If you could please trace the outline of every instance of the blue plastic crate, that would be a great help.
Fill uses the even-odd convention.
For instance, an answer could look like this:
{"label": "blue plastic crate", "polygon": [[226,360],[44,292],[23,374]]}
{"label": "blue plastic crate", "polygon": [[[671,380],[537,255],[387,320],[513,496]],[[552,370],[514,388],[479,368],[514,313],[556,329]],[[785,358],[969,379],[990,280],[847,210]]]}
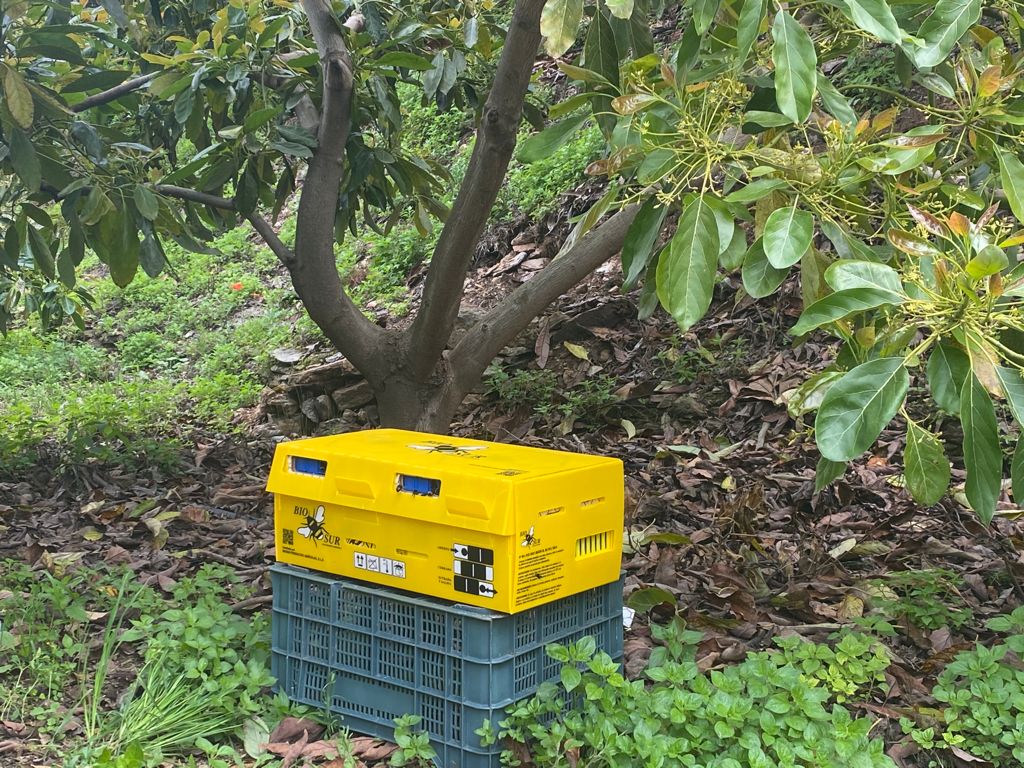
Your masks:
{"label": "blue plastic crate", "polygon": [[497,765],[501,747],[484,748],[474,731],[486,720],[500,721],[507,706],[533,693],[542,682],[558,679],[560,664],[545,654],[547,644],[572,642],[588,635],[595,638],[599,648],[618,661],[622,654],[622,583],[617,582],[512,615],[503,614],[277,564],[270,569],[273,587],[272,670],[280,689],[295,701],[332,709],[353,730],[387,738],[393,736],[394,718],[407,714],[421,715],[420,727],[430,735],[441,768],[490,768]]}

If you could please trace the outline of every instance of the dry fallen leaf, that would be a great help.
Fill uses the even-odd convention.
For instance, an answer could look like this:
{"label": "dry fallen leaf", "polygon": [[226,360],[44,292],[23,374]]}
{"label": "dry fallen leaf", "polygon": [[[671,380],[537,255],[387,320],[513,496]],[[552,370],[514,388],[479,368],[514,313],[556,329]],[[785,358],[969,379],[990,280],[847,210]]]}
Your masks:
{"label": "dry fallen leaf", "polygon": [[312,720],[304,718],[286,717],[272,731],[269,738],[269,742],[292,742],[307,733],[307,738],[317,739],[324,732],[324,726]]}

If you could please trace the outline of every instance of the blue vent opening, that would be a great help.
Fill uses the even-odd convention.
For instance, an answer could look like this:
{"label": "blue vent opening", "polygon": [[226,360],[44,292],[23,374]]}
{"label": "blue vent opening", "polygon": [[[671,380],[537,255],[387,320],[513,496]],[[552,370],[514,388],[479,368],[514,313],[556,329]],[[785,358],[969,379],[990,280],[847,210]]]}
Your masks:
{"label": "blue vent opening", "polygon": [[290,456],[291,467],[291,471],[296,473],[320,476],[326,476],[327,461],[297,456]]}
{"label": "blue vent opening", "polygon": [[441,484],[440,480],[402,474],[397,475],[396,487],[397,491],[416,495],[437,497],[439,495]]}

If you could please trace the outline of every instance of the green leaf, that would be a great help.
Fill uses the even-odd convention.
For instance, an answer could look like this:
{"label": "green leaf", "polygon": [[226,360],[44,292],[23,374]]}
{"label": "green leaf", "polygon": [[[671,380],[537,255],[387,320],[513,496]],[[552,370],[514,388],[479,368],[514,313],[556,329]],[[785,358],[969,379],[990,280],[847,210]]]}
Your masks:
{"label": "green leaf", "polygon": [[951,476],[949,463],[945,455],[941,441],[932,433],[922,428],[913,421],[909,421],[904,457],[907,488],[914,500],[925,506],[932,506],[942,498],[948,488]]}
{"label": "green leaf", "polygon": [[885,43],[898,44],[902,42],[902,32],[886,0],[846,0],[847,13],[857,26]]}
{"label": "green leaf", "polygon": [[841,477],[845,474],[847,467],[846,462],[836,462],[820,456],[816,466],[814,492],[818,493],[833,482]]}
{"label": "green leaf", "polygon": [[11,154],[10,159],[16,173],[29,191],[34,192],[38,191],[41,183],[41,170],[40,163],[33,144],[25,133],[18,128],[11,128],[9,137]]}
{"label": "green leaf", "polygon": [[146,219],[150,221],[155,221],[159,213],[159,203],[157,197],[149,188],[141,184],[135,186],[133,193],[133,199],[138,212]]}
{"label": "green leaf", "polygon": [[550,156],[561,146],[566,143],[575,131],[591,117],[586,113],[580,113],[553,124],[523,141],[517,154],[517,158],[521,163],[528,164],[540,161]]}
{"label": "green leaf", "polygon": [[752,123],[763,128],[774,128],[791,125],[794,122],[788,117],[779,113],[775,112],[760,110],[749,110],[744,114],[743,123]]}
{"label": "green leaf", "polygon": [[64,249],[58,256],[56,260],[56,266],[57,274],[62,284],[69,288],[74,288],[76,281],[75,265],[73,259],[73,255],[69,249]]}
{"label": "green leaf", "polygon": [[898,273],[890,266],[874,262],[841,259],[829,266],[825,273],[825,280],[833,290],[840,291],[858,288],[872,288],[900,295],[904,295],[903,287]]}
{"label": "green leaf", "polygon": [[587,69],[596,72],[613,86],[607,88],[603,88],[597,93],[590,92],[591,101],[589,105],[605,137],[611,137],[618,120],[613,113],[612,96],[620,83],[619,66],[619,53],[616,40],[607,15],[598,11],[590,23],[584,44],[584,64]]}
{"label": "green leaf", "polygon": [[1008,259],[1004,251],[995,245],[987,245],[965,265],[965,270],[969,276],[975,279],[979,279],[997,274],[1007,267],[1009,263]]}
{"label": "green leaf", "polygon": [[1014,452],[1011,463],[1011,487],[1014,500],[1018,506],[1024,505],[1024,437],[1019,437]]}
{"label": "green leaf", "polygon": [[1018,221],[1024,222],[1024,164],[1010,151],[997,145],[996,149],[1000,170],[1000,182],[1011,209]]}
{"label": "green leaf", "polygon": [[371,62],[372,66],[377,67],[387,67],[402,68],[417,71],[427,71],[433,68],[433,63],[422,57],[409,52],[399,51],[392,51]]}
{"label": "green leaf", "polygon": [[[279,140],[271,142],[269,146],[283,154],[307,159],[313,157],[313,151],[306,145],[290,141]],[[231,168],[231,175],[233,175],[235,169]],[[225,164],[226,168],[231,164]]]}
{"label": "green leaf", "polygon": [[713,292],[719,249],[718,225],[713,211],[703,196],[698,196],[684,209],[675,235],[660,255],[657,270],[658,297],[662,305],[676,320],[681,330],[685,331],[702,318],[710,305]]}
{"label": "green leaf", "polygon": [[720,6],[721,0],[690,0],[687,4],[691,6],[693,19],[697,33],[702,36],[710,27],[714,20]]}
{"label": "green leaf", "polygon": [[994,407],[988,394],[975,375],[971,374],[967,377],[961,392],[961,422],[964,434],[964,462],[967,473],[965,494],[971,507],[985,524],[989,523],[994,515],[1001,487],[1002,471],[1002,456]]}
{"label": "green leaf", "polygon": [[634,0],[606,0],[606,5],[613,16],[620,19],[629,19],[633,12],[634,4]]}
{"label": "green leaf", "polygon": [[776,98],[780,111],[796,123],[802,123],[810,114],[815,93],[817,60],[812,40],[802,25],[784,10],[778,10],[771,30],[774,43],[772,51],[775,74]]}
{"label": "green leaf", "polygon": [[7,107],[15,121],[21,128],[28,129],[33,123],[34,106],[31,94],[25,83],[23,76],[16,69],[8,68],[4,76],[3,87]]}
{"label": "green leaf", "polygon": [[735,64],[736,68],[741,68],[748,58],[760,31],[760,27],[766,10],[766,0],[743,0],[738,19],[736,31],[736,59]]}
{"label": "green leaf", "polygon": [[545,48],[548,54],[553,57],[561,56],[575,41],[583,12],[583,0],[547,0],[542,11],[540,23],[541,32],[545,39]]}
{"label": "green leaf", "polygon": [[819,71],[816,74],[816,82],[818,91],[825,109],[841,123],[847,126],[854,126],[857,122],[857,115],[850,103],[846,98],[831,82],[824,74]]}
{"label": "green leaf", "polygon": [[670,592],[664,589],[653,587],[647,587],[635,591],[630,594],[626,601],[629,607],[641,613],[646,612],[659,605],[663,605],[675,606],[677,602],[676,597]]}
{"label": "green leaf", "polygon": [[143,239],[140,249],[140,262],[143,269],[149,277],[154,278],[160,274],[166,264],[166,257],[161,244],[155,235],[151,233],[147,233]]}
{"label": "green leaf", "polygon": [[787,182],[781,179],[769,178],[762,178],[749,183],[743,187],[728,194],[724,199],[728,202],[749,203],[762,199],[774,191],[783,188],[787,186]]}
{"label": "green leaf", "polygon": [[599,73],[610,85],[617,86],[619,82],[619,55],[616,42],[609,21],[604,14],[598,12],[592,20],[584,43],[583,64],[587,71]]}
{"label": "green leaf", "polygon": [[667,174],[677,167],[679,161],[675,153],[668,149],[660,148],[647,153],[637,170],[637,178],[643,184],[652,184],[658,182]]}
{"label": "green leaf", "polygon": [[741,275],[744,288],[751,297],[758,298],[763,298],[775,292],[789,273],[789,269],[777,269],[769,261],[765,253],[762,238],[758,238],[750,247],[744,257]]}
{"label": "green leaf", "polygon": [[970,371],[970,361],[966,353],[960,349],[939,342],[929,355],[926,372],[932,396],[936,403],[943,411],[955,415],[960,413],[960,392]]}
{"label": "green leaf", "polygon": [[250,133],[261,127],[275,118],[280,112],[280,107],[269,107],[249,113],[245,118],[243,126],[245,132]]}
{"label": "green leaf", "polygon": [[903,303],[904,296],[885,290],[864,287],[838,291],[828,295],[806,308],[790,332],[794,336],[801,336],[823,325],[846,317],[855,313],[887,305]]}
{"label": "green leaf", "polygon": [[821,454],[832,461],[849,461],[864,453],[874,444],[881,432],[896,414],[906,395],[909,385],[909,375],[900,356],[876,359],[857,366],[831,387],[824,397],[815,420],[816,441]]}
{"label": "green leaf", "polygon": [[650,259],[667,212],[667,206],[662,205],[655,196],[651,196],[644,203],[628,229],[621,253],[622,266],[625,277],[623,283],[623,290],[631,290],[645,269]]}
{"label": "green leaf", "polygon": [[1024,426],[1024,378],[1019,370],[1002,366],[995,366],[995,371],[1007,399],[1008,405],[1018,425]]}
{"label": "green leaf", "polygon": [[747,244],[745,231],[740,227],[734,227],[731,238],[725,249],[719,255],[719,264],[723,269],[731,271],[741,267],[748,248]]}
{"label": "green leaf", "polygon": [[777,269],[785,269],[798,262],[810,246],[813,233],[813,215],[798,208],[794,205],[793,207],[777,209],[771,213],[765,224],[763,235],[763,248],[770,263]]}
{"label": "green leaf", "polygon": [[91,226],[97,223],[105,216],[109,213],[115,210],[113,204],[100,185],[94,184],[86,198],[83,208],[80,215],[81,222],[87,226]]}
{"label": "green leaf", "polygon": [[918,68],[927,68],[934,67],[945,61],[959,41],[980,18],[982,4],[981,0],[938,0],[932,12],[924,21],[917,36],[922,42],[921,48],[908,46],[907,52]]}
{"label": "green leaf", "polygon": [[35,226],[28,224],[27,229],[28,241],[35,265],[49,280],[55,279],[55,261],[50,248],[46,240]]}
{"label": "green leaf", "polygon": [[576,688],[582,681],[582,674],[575,666],[566,665],[561,668],[560,675],[561,682],[566,691],[570,692]]}

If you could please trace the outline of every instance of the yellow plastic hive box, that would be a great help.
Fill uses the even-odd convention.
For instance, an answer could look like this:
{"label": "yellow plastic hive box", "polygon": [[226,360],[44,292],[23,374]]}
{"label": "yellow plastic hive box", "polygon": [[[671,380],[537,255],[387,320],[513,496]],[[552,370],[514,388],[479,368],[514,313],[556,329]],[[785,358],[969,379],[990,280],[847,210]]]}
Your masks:
{"label": "yellow plastic hive box", "polygon": [[274,493],[276,554],[279,561],[511,614],[619,579],[623,525],[623,468],[617,459],[404,431],[384,429],[282,443],[276,449],[267,488]]}

